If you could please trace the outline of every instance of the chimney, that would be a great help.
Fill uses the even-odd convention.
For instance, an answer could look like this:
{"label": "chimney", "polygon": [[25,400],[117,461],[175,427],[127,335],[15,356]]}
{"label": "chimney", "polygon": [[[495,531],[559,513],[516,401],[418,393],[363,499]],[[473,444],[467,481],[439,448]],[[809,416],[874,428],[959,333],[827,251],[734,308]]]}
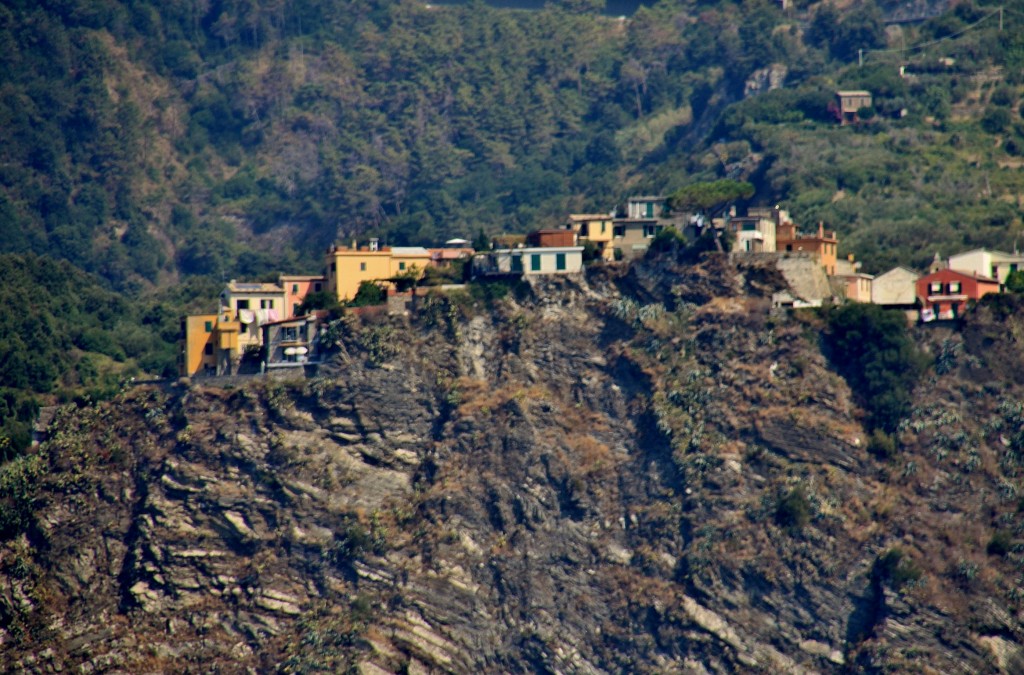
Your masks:
{"label": "chimney", "polygon": [[378,238],[371,238],[369,242],[369,249],[371,252],[375,252],[379,250],[379,242]]}
{"label": "chimney", "polygon": [[819,221],[818,226],[818,237],[820,238],[824,238],[823,221]]}

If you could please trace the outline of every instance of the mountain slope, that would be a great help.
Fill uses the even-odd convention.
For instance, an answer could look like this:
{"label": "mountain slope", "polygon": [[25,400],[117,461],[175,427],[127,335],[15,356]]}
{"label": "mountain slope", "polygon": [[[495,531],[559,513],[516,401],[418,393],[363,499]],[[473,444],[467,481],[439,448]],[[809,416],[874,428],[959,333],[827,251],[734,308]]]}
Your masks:
{"label": "mountain slope", "polygon": [[819,318],[770,314],[766,295],[780,282],[771,267],[711,254],[695,265],[670,253],[637,264],[625,275],[596,270],[586,281],[555,280],[520,289],[489,308],[432,299],[413,323],[346,320],[335,328],[340,351],[333,366],[307,382],[248,381],[232,387],[138,388],[111,405],[64,410],[42,452],[4,465],[0,480],[5,518],[0,606],[5,661],[38,672],[52,666],[146,670],[274,669],[295,672],[360,664],[364,672],[426,672],[816,671],[930,668],[942,672],[1012,672],[1019,669],[1021,636],[1016,579],[1021,402],[1018,299],[1002,299],[967,318],[963,331],[930,331],[917,338],[936,355],[936,370],[921,383],[892,461],[871,457],[855,398],[818,349]]}

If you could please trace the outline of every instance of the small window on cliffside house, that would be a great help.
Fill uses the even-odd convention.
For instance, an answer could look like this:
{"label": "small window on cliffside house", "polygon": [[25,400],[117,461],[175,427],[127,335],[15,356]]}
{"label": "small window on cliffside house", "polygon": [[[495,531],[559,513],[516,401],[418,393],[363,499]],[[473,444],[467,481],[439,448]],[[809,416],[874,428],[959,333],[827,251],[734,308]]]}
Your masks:
{"label": "small window on cliffside house", "polygon": [[951,282],[949,285],[949,294],[959,294],[961,291],[961,282]]}
{"label": "small window on cliffside house", "polygon": [[541,271],[541,256],[538,254],[531,254],[531,271]]}
{"label": "small window on cliffside house", "polygon": [[213,322],[211,321],[206,321],[205,323],[204,321],[205,332],[210,333],[212,332]]}
{"label": "small window on cliffside house", "polygon": [[930,284],[929,289],[930,293],[934,294],[941,293],[942,289],[942,284],[939,282],[934,282]]}
{"label": "small window on cliffside house", "polygon": [[566,255],[563,253],[557,253],[556,256],[556,270],[566,270]]}
{"label": "small window on cliffside house", "polygon": [[366,271],[366,264],[365,262],[361,262],[360,265],[360,271]]}
{"label": "small window on cliffside house", "polygon": [[207,343],[204,347],[204,354],[207,355],[213,355],[213,346],[211,343]]}

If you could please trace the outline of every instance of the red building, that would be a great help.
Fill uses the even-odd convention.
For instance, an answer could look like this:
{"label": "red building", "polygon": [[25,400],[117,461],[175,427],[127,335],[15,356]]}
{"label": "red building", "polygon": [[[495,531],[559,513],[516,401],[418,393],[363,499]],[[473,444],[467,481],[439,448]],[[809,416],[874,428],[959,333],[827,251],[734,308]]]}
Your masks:
{"label": "red building", "polygon": [[954,319],[963,314],[966,309],[967,302],[971,300],[976,301],[988,293],[1000,293],[1000,285],[997,280],[975,274],[949,269],[942,269],[921,277],[916,281],[916,294],[921,306],[921,319],[926,322],[935,320]]}

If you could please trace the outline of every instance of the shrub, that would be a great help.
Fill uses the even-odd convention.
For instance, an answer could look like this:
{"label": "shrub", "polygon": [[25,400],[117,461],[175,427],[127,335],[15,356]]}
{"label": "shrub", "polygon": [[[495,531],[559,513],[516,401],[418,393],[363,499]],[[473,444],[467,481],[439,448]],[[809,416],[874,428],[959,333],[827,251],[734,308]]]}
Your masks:
{"label": "shrub", "polygon": [[980,122],[982,129],[989,133],[996,134],[1003,132],[1010,123],[1011,119],[1009,111],[1001,107],[990,107],[982,117]]}
{"label": "shrub", "polygon": [[889,550],[878,558],[872,568],[872,579],[878,583],[887,585],[896,590],[900,590],[908,585],[918,582],[923,575],[922,570],[897,547]]}
{"label": "shrub", "polygon": [[375,282],[369,281],[361,281],[355,297],[349,302],[350,306],[359,307],[383,304],[387,298],[387,293],[385,289]]}
{"label": "shrub", "polygon": [[928,360],[916,347],[908,334],[906,320],[902,313],[870,304],[853,303],[828,310],[828,328],[825,337],[827,355],[836,369],[846,380],[868,414],[867,425],[871,430],[880,429],[889,434],[895,433],[900,421],[910,409],[912,391]]}
{"label": "shrub", "polygon": [[867,448],[868,452],[880,459],[886,460],[895,456],[896,452],[896,443],[893,436],[884,432],[880,429],[875,429],[872,433],[869,440]]}
{"label": "shrub", "polygon": [[1003,557],[1007,555],[1012,549],[1012,539],[1010,533],[1004,530],[997,530],[992,536],[986,547],[986,552],[990,555]]}
{"label": "shrub", "polygon": [[798,486],[789,491],[785,496],[780,499],[776,507],[775,520],[779,526],[795,531],[800,530],[809,523],[811,514],[811,506],[802,487]]}

